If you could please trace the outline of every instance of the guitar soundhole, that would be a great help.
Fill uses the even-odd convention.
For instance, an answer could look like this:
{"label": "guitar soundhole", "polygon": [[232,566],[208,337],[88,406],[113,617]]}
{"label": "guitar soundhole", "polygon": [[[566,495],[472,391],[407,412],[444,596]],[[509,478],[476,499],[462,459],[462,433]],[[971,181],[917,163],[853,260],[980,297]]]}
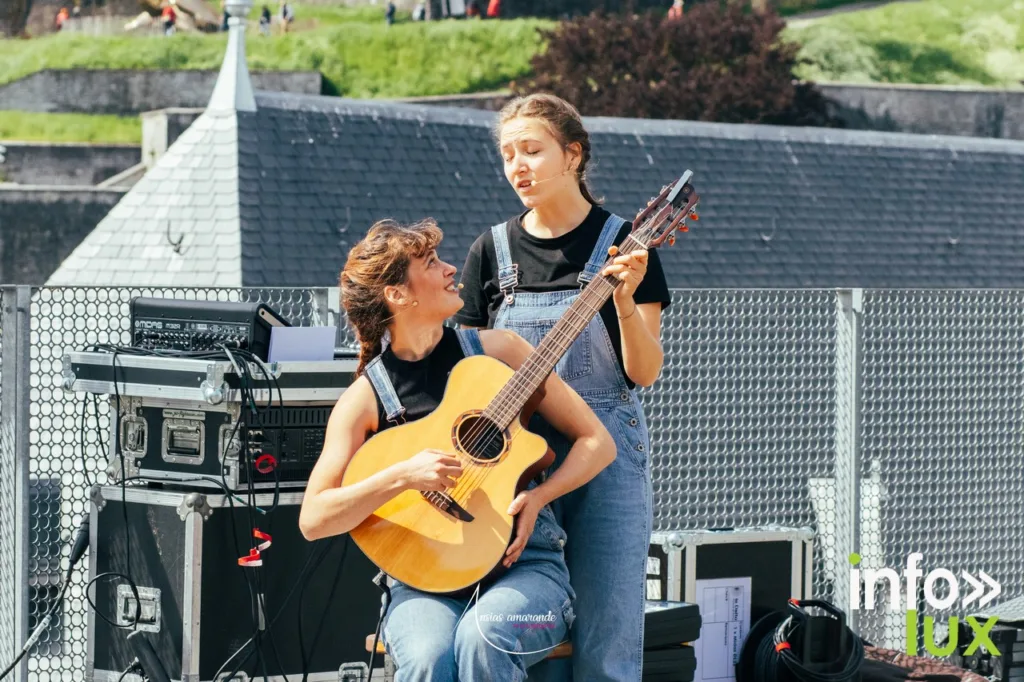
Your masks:
{"label": "guitar soundhole", "polygon": [[505,449],[505,440],[503,431],[492,421],[486,417],[480,416],[467,416],[456,428],[455,436],[459,446],[465,453],[478,460],[489,461],[497,459]]}

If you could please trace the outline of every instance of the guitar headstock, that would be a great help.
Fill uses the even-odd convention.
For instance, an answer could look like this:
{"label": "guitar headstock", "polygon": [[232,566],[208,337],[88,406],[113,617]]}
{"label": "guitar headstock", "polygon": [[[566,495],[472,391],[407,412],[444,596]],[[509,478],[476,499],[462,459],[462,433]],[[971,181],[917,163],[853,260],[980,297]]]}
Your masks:
{"label": "guitar headstock", "polygon": [[674,244],[676,231],[688,232],[687,218],[696,222],[699,218],[697,210],[700,198],[691,182],[694,173],[687,169],[675,182],[662,188],[661,193],[650,201],[646,207],[638,213],[633,222],[631,237],[649,249],[659,247],[667,240],[670,246]]}

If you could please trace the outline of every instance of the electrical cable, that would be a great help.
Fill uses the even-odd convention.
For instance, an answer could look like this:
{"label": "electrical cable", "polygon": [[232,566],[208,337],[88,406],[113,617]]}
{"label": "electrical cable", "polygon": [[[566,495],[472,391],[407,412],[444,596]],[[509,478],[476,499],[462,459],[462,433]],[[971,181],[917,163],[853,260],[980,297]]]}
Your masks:
{"label": "electrical cable", "polygon": [[370,652],[368,664],[369,676],[372,680],[372,675],[374,668],[374,659],[384,620],[391,602],[391,595],[390,588],[387,583],[387,575],[381,570],[372,581],[384,592],[385,598],[379,617],[374,639]]}
{"label": "electrical cable", "polygon": [[[127,518],[126,483],[132,480],[152,481],[146,476],[127,476],[125,456],[120,443],[120,395],[116,373],[118,355],[171,357],[201,359],[228,358],[239,377],[239,390],[243,414],[236,422],[227,442],[231,444],[244,421],[244,412],[248,411],[257,425],[264,422],[258,418],[262,411],[272,409],[275,389],[283,423],[284,396],[277,378],[263,360],[246,349],[231,349],[222,344],[219,351],[162,351],[104,344],[98,344],[91,347],[96,351],[113,352],[115,406],[114,451],[120,459],[123,510],[126,533],[131,529]],[[246,428],[240,446],[243,455],[238,464],[244,466],[247,499],[242,498],[229,486],[223,468],[220,481],[204,476],[176,480],[175,484],[193,481],[209,481],[218,485],[224,493],[232,510],[230,514],[235,546],[237,551],[237,530],[233,513],[235,500],[245,506],[251,532],[257,529],[254,510],[268,516],[278,507],[281,489],[280,473],[276,462],[271,461],[270,471],[256,468],[249,445]],[[265,616],[265,595],[262,589],[262,572],[259,566],[242,567],[253,606],[254,635],[221,667],[222,671],[228,663],[253,642],[257,645],[244,660],[240,660],[232,676],[256,653],[258,665],[266,676],[266,664],[262,651],[264,633],[260,626],[267,626],[266,637],[270,643],[279,668],[283,669],[271,627],[277,616],[268,622]],[[258,473],[274,475],[273,504],[266,511],[256,506],[255,480]],[[128,581],[136,597],[136,617],[132,627],[137,628],[139,603],[137,588],[128,574],[106,573],[95,577],[87,586],[87,600],[100,617],[110,624],[115,625],[99,611],[88,595],[88,588],[97,580],[104,577],[121,577]],[[249,366],[250,362],[257,367],[268,390],[266,406],[258,406],[254,392],[256,381]],[[319,638],[326,615],[326,611],[317,629],[315,641]],[[291,589],[285,599],[285,604],[292,597],[300,579]],[[317,562],[317,566],[327,554],[326,549]],[[311,553],[303,572],[315,554]],[[84,432],[85,409],[83,405],[83,428]],[[252,581],[248,573],[249,569],[253,571]],[[83,447],[83,467],[86,460]],[[99,415],[96,410],[97,428]]]}
{"label": "electrical cable", "polygon": [[[293,585],[270,622],[272,626],[283,614],[286,606],[300,584],[306,584],[306,570],[313,574],[327,555],[331,545],[336,538],[332,538],[330,542],[326,545],[314,565],[309,567],[317,551],[311,551],[300,573],[299,577]],[[229,663],[252,643],[255,638],[251,637],[222,664],[212,679],[217,680]],[[225,679],[232,680],[240,668],[244,666],[253,652],[250,652],[249,656],[239,662],[233,671]]]}
{"label": "electrical cable", "polygon": [[90,525],[89,518],[87,515],[81,523],[69,556],[69,566],[60,592],[54,602],[33,631],[17,656],[0,674],[0,681],[11,673],[37,642],[48,628],[51,620],[58,607],[62,604],[71,583],[71,577],[74,569],[83,555],[89,544],[89,531]]}
{"label": "electrical cable", "polygon": [[[343,546],[340,558],[339,557],[336,573],[319,622],[317,626],[313,640],[310,647],[310,659],[315,651],[317,642],[321,634],[326,617],[331,608],[333,598],[341,576],[349,546],[349,536],[345,535],[342,540]],[[308,672],[308,661],[305,649],[300,647],[300,654],[303,666],[303,677],[301,682],[307,682]],[[301,611],[301,595],[300,597],[300,613]]]}

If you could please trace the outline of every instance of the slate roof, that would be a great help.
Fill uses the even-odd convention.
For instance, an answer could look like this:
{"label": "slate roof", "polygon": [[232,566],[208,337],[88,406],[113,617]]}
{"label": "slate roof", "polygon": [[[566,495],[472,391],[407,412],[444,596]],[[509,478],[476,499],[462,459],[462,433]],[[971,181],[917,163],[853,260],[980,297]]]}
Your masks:
{"label": "slate roof", "polygon": [[208,112],[198,118],[162,156],[155,167],[145,174],[48,279],[47,285],[144,286],[215,286],[236,287],[242,285],[239,227],[237,127],[236,114],[222,115]]}
{"label": "slate roof", "polygon": [[[589,118],[594,160],[590,182],[609,208],[629,219],[665,184],[690,167],[702,198],[701,221],[673,247],[660,250],[672,288],[758,287],[1020,287],[1024,279],[1024,141],[688,122]],[[65,281],[83,278],[99,284],[96,262],[115,283],[178,283],[189,273],[195,282],[255,286],[334,286],[348,247],[377,219],[390,216],[406,222],[433,215],[447,234],[441,254],[460,267],[471,242],[486,228],[519,212],[522,206],[503,177],[491,130],[496,114],[475,110],[275,93],[256,93],[256,111],[234,113],[237,131],[226,121],[200,118],[185,137],[171,148],[172,160],[140,182],[100,227],[84,244],[88,261],[76,252],[59,272]],[[172,218],[172,235],[184,234],[184,258],[173,255],[165,235],[165,218]]]}

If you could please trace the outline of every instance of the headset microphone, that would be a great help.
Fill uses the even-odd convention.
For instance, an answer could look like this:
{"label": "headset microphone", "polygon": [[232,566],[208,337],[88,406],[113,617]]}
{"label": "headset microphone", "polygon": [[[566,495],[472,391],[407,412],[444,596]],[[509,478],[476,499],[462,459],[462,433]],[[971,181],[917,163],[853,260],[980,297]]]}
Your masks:
{"label": "headset microphone", "polygon": [[531,186],[535,186],[543,182],[555,179],[555,178],[560,177],[572,172],[570,169],[556,175],[539,181],[535,180],[531,180]]}

